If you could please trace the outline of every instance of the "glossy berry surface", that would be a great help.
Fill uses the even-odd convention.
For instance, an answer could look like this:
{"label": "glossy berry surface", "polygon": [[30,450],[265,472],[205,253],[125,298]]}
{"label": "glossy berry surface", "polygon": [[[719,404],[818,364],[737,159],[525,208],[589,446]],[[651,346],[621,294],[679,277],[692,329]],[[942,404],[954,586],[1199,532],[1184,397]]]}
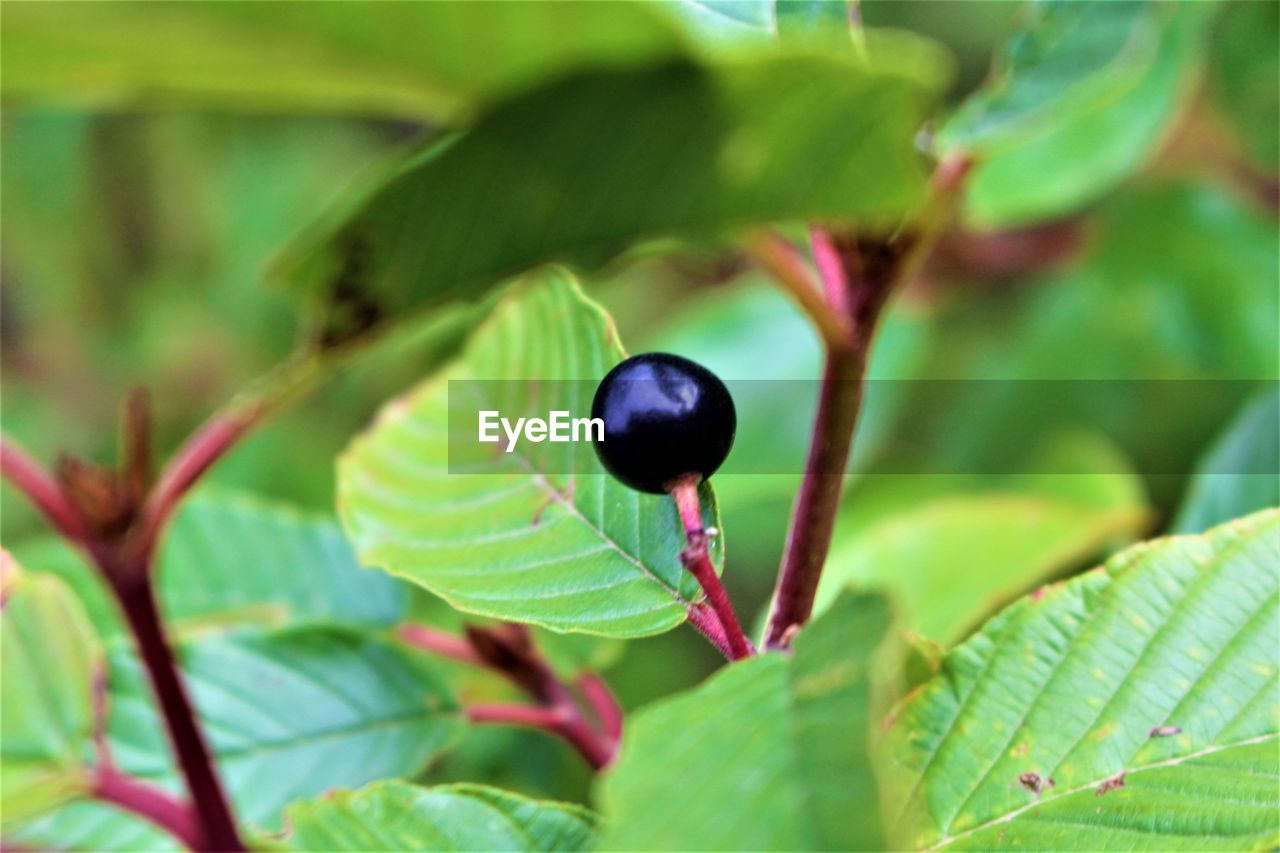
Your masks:
{"label": "glossy berry surface", "polygon": [[702,365],[681,357],[663,353],[649,353],[630,357],[613,368],[599,384],[593,402],[591,415],[604,421],[604,440],[593,445],[604,467],[621,482],[640,491],[662,494],[669,483],[683,475],[696,474],[706,479],[720,467],[732,447],[736,428],[736,415],[732,398],[722,381]]}

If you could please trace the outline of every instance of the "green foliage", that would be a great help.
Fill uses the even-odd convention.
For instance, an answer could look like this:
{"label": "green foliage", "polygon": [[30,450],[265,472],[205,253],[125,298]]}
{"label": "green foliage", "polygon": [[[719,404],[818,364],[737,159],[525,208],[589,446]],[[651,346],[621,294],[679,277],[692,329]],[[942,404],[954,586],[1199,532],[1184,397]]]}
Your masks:
{"label": "green foliage", "polygon": [[[317,795],[333,787],[353,787],[388,777],[411,777],[460,733],[463,721],[456,702],[438,676],[418,658],[375,639],[333,629],[307,628],[268,633],[244,632],[230,636],[211,634],[188,641],[180,648],[184,678],[207,730],[221,775],[241,819],[259,827],[278,829],[281,809],[296,799]],[[110,650],[107,742],[120,769],[172,789],[179,785],[168,742],[139,662],[130,650],[118,645]],[[97,804],[80,804],[5,834],[20,844],[51,845],[64,837],[84,837],[95,846],[129,849],[142,841],[136,821]]]}
{"label": "green foliage", "polygon": [[4,665],[0,686],[3,740],[0,758],[3,780],[0,791],[6,837],[11,822],[50,808],[85,791],[89,774],[82,753],[93,726],[93,685],[100,654],[98,642],[80,604],[62,581],[50,575],[22,571],[6,552],[0,551],[0,657]]}
{"label": "green foliage", "polygon": [[990,88],[975,95],[945,127],[940,145],[977,154],[981,160],[966,197],[966,212],[976,223],[987,227],[1017,225],[1068,213],[1096,199],[1138,169],[1153,154],[1178,111],[1196,69],[1213,3],[1090,2],[1060,1],[1037,4],[1010,45],[1002,66],[994,73]]}
{"label": "green foliage", "polygon": [[[589,444],[524,444],[483,474],[449,474],[449,382],[465,393],[501,395],[504,399],[480,400],[478,408],[495,408],[508,417],[542,415],[555,408],[581,413],[590,401],[561,398],[589,388],[588,383],[555,380],[597,380],[625,356],[607,315],[584,297],[566,273],[554,269],[518,283],[470,343],[460,363],[387,407],[370,432],[356,441],[340,465],[339,508],[361,560],[419,584],[466,612],[541,625],[559,631],[580,631],[607,636],[640,636],[670,629],[684,621],[687,606],[696,599],[697,586],[678,561],[684,534],[669,497],[638,494],[605,475]],[[712,491],[703,486],[703,513],[709,525],[718,524]],[[464,379],[502,379],[496,389]],[[712,558],[721,561],[719,543]]]}
{"label": "green foliage", "polygon": [[[394,624],[406,614],[408,594],[405,587],[379,573],[361,569],[335,521],[240,494],[213,489],[193,497],[178,514],[162,545],[158,568],[159,597],[171,629],[187,634],[250,625],[301,625],[317,623],[372,627]],[[59,540],[43,539],[18,545],[13,551],[26,563],[65,578],[85,604],[97,632],[110,639],[124,635],[123,622],[100,579],[81,554]]]}
{"label": "green foliage", "polygon": [[887,59],[880,68],[827,57],[777,55],[710,68],[681,61],[645,69],[574,75],[501,103],[460,138],[427,147],[396,169],[385,183],[369,190],[348,217],[296,245],[282,264],[282,274],[325,305],[321,339],[331,343],[361,333],[369,324],[456,298],[475,299],[504,278],[544,262],[559,261],[594,269],[636,242],[669,236],[708,238],[749,225],[801,218],[850,218],[889,227],[921,201],[925,175],[910,143],[927,110],[937,81]]}
{"label": "green foliage", "polygon": [[596,818],[585,809],[573,805],[533,800],[481,785],[457,785],[426,788],[395,781],[383,781],[356,791],[336,791],[319,799],[294,803],[285,812],[286,829],[282,846],[293,850],[364,851],[430,850],[441,851],[576,851],[593,849]]}
{"label": "green foliage", "polygon": [[883,597],[848,595],[796,639],[794,655],[771,654],[735,664],[692,691],[651,706],[629,719],[619,760],[601,779],[598,796],[606,821],[601,847],[620,850],[793,849],[864,849],[884,843],[874,800],[874,782],[868,750],[873,723],[872,678],[876,653],[891,625],[890,607]]}
{"label": "green foliage", "polygon": [[1242,410],[1204,456],[1173,526],[1176,532],[1197,533],[1230,520],[1264,508],[1280,506],[1280,391],[1274,385],[1260,394]]}
{"label": "green foliage", "polygon": [[1251,0],[1235,0],[1224,9],[1214,27],[1210,57],[1214,92],[1222,108],[1234,126],[1251,157],[1270,175],[1280,174],[1280,90],[1280,4]]}
{"label": "green foliage", "polygon": [[[822,0],[680,0],[648,3],[7,4],[0,11],[0,92],[5,108],[3,421],[41,460],[64,448],[101,464],[115,451],[108,428],[122,391],[144,383],[155,400],[157,458],[248,380],[297,349],[326,378],[341,363],[351,370],[300,410],[264,427],[212,476],[283,501],[201,490],[164,533],[156,571],[158,604],[245,835],[263,849],[1266,849],[1280,843],[1280,508],[1192,536],[1157,539],[1076,574],[1150,528],[1195,533],[1278,502],[1277,5],[1273,2],[846,3]],[[812,224],[856,229],[861,273],[873,271],[886,233],[910,242],[921,222],[931,159],[957,153],[974,157],[940,251],[900,290],[875,338],[863,413],[815,618],[793,641],[701,680],[722,662],[693,631],[672,632],[701,595],[678,553],[685,544],[671,501],[632,493],[605,476],[588,445],[524,444],[484,474],[451,473],[451,394],[510,416],[581,413],[597,380],[624,355],[612,313],[633,341],[693,357],[730,379],[741,419],[734,456],[701,495],[715,561],[724,570],[726,527],[734,550],[726,582],[743,617],[763,606],[808,447],[823,353],[806,316],[725,243],[771,227],[800,244]],[[172,850],[177,842],[137,816],[87,798],[95,761],[93,679],[106,675],[105,740],[119,768],[180,797],[184,791],[146,676],[102,582],[77,551],[27,534],[34,518],[4,492],[4,539],[33,573],[6,569],[0,594],[4,849]],[[603,669],[628,710],[619,758],[593,784],[589,768],[547,731],[475,726],[462,739],[465,711],[479,704],[531,701],[526,690],[466,662],[442,661],[401,642],[403,622],[458,634],[465,624],[516,619],[572,691],[579,675]],[[329,507],[331,461],[372,409],[408,386],[338,460],[340,524],[292,506]],[[958,106],[942,107],[949,60],[934,37],[958,55]],[[1005,21],[1017,22],[985,82],[977,81]],[[581,271],[608,311],[585,298],[563,263]]]}
{"label": "green foliage", "polygon": [[904,846],[990,849],[1001,843],[1041,849],[1246,849],[1274,844],[1280,829],[1276,792],[1280,645],[1280,511],[1268,511],[1218,528],[1204,536],[1158,540],[1123,552],[1103,568],[1043,591],[1008,608],[947,657],[942,673],[898,708],[888,737],[889,779],[883,801]]}
{"label": "green foliage", "polygon": [[[1141,484],[1112,449],[1096,441],[1064,440],[1026,463],[1027,474],[996,478],[949,476],[873,476],[861,482],[849,494],[818,595],[819,611],[847,585],[888,587],[903,601],[905,626],[946,645],[961,639],[987,612],[1035,584],[1100,553],[1107,545],[1135,536],[1147,520]],[[1050,473],[1033,474],[1037,467],[1047,467]],[[1094,471],[1098,473],[1057,473],[1072,470]]]}
{"label": "green foliage", "polygon": [[372,16],[360,3],[339,2],[312,9],[275,4],[155,3],[113,1],[85,6],[14,5],[4,12],[4,96],[8,100],[36,99],[94,105],[230,105],[239,109],[373,112],[454,120],[496,97],[582,65],[626,66],[658,59],[676,52],[675,31],[639,3],[611,8],[594,4],[522,4],[497,10],[488,3],[423,3],[388,5]]}

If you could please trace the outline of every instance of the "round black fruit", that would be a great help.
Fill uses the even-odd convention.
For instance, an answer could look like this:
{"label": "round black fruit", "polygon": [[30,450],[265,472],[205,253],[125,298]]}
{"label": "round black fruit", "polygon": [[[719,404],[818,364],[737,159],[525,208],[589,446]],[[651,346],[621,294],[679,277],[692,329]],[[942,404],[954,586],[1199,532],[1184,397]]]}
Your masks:
{"label": "round black fruit", "polygon": [[593,399],[592,416],[604,421],[604,439],[594,445],[603,466],[622,483],[643,492],[663,493],[672,482],[691,473],[706,479],[723,464],[732,446],[736,428],[736,415],[733,401],[725,385],[705,367],[687,359],[666,353],[651,353],[632,356],[614,367],[601,382]]}

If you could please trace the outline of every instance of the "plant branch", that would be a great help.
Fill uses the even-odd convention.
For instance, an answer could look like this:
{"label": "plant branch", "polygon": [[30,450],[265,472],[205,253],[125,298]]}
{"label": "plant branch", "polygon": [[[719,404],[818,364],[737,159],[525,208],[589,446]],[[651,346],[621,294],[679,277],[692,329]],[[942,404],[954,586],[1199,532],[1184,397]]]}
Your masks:
{"label": "plant branch", "polygon": [[797,631],[808,621],[829,549],[855,429],[863,399],[867,361],[882,310],[892,292],[915,277],[949,219],[971,162],[965,157],[944,159],[935,170],[929,198],[915,226],[893,236],[860,236],[852,231],[812,229],[813,253],[830,308],[842,317],[847,336],[834,346],[821,328],[827,348],[820,393],[805,471],[796,499],[764,643],[771,648],[786,648]]}
{"label": "plant branch", "polygon": [[90,537],[86,526],[79,512],[66,496],[57,480],[7,435],[0,435],[0,474],[19,490],[63,537],[82,546]]}
{"label": "plant branch", "polygon": [[465,639],[420,625],[403,625],[396,631],[399,637],[414,646],[445,657],[485,668],[501,676],[532,697],[539,704],[535,706],[503,704],[471,706],[465,710],[471,722],[519,725],[541,729],[560,737],[573,746],[595,770],[607,767],[616,753],[622,726],[622,712],[604,682],[596,675],[584,672],[577,682],[600,727],[592,726],[578,700],[534,646],[532,636],[525,626],[513,623],[503,623],[492,627],[467,626]]}
{"label": "plant branch", "polygon": [[476,666],[482,666],[486,664],[465,639],[425,626],[413,624],[406,624],[398,627],[396,632],[399,638],[408,644],[440,656]]}
{"label": "plant branch", "polygon": [[268,409],[263,403],[255,403],[241,409],[216,414],[187,439],[165,466],[143,506],[133,547],[140,554],[151,554],[162,530],[184,496],[205,473],[234,447],[262,418]]}
{"label": "plant branch", "polygon": [[[232,813],[198,722],[196,714],[185,688],[172,650],[164,634],[160,615],[155,600],[151,572],[145,570],[125,573],[110,572],[108,576],[136,642],[164,720],[178,764],[186,781],[191,804],[199,821],[199,841],[195,849],[218,851],[237,851],[246,849],[239,836]],[[112,577],[129,577],[133,583],[112,583]]]}
{"label": "plant branch", "polygon": [[615,742],[620,739],[623,727],[623,711],[613,692],[602,678],[594,673],[584,672],[577,678],[577,685],[580,692],[589,704],[606,735]]}
{"label": "plant branch", "polygon": [[779,234],[761,233],[748,240],[747,249],[754,258],[782,287],[804,313],[808,315],[828,347],[833,348],[841,346],[848,336],[843,318],[824,301],[818,285],[813,280],[803,260],[795,248]]}
{"label": "plant branch", "polygon": [[708,550],[706,532],[702,525],[700,504],[697,489],[700,477],[688,476],[668,485],[668,490],[676,503],[688,543],[680,555],[681,563],[696,579],[707,597],[707,601],[721,626],[731,661],[754,655],[755,651],[745,636],[728,595],[716,571]]}
{"label": "plant branch", "polygon": [[189,849],[196,850],[201,849],[202,839],[190,808],[162,789],[128,775],[110,765],[95,769],[90,789],[91,796],[139,817],[169,833]]}
{"label": "plant branch", "polygon": [[688,622],[698,631],[729,660],[733,660],[733,653],[719,619],[711,608],[705,603],[691,604],[687,607]]}

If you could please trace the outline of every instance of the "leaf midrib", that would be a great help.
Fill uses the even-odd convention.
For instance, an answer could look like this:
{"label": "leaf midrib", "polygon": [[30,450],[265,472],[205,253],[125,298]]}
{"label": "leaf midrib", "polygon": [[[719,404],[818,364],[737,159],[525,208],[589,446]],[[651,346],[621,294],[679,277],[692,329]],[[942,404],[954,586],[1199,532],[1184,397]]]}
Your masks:
{"label": "leaf midrib", "polygon": [[[1025,812],[1072,795],[1096,788],[1111,777],[1100,777],[1050,796],[1035,800],[1009,812],[959,833],[943,837],[925,850],[939,850],[956,841],[997,825],[1008,822]],[[1259,744],[1271,740],[1280,739],[1280,732],[1272,732],[1251,738],[1226,744],[1217,744],[1195,752],[1148,764],[1126,769],[1124,774],[1128,777],[1150,770],[1177,765],[1189,760],[1226,751],[1232,749]]]}

